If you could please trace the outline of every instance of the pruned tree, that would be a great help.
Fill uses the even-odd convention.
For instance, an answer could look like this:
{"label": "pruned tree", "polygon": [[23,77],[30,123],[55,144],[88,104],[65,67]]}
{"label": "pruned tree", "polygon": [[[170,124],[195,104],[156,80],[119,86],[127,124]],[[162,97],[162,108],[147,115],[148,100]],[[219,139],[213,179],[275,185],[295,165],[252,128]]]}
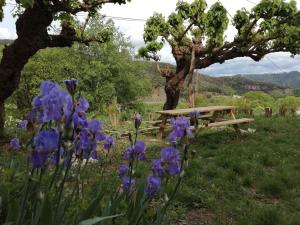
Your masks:
{"label": "pruned tree", "polygon": [[165,90],[167,98],[163,109],[173,109],[177,106],[181,89],[183,88],[185,81],[188,77],[189,93],[192,94],[193,72],[196,69],[203,69],[215,63],[220,63],[238,57],[249,57],[256,61],[260,60],[267,54],[275,52],[290,52],[293,56],[300,53],[300,13],[294,0],[287,2],[283,0],[263,0],[249,11],[244,8],[237,11],[232,21],[233,26],[237,29],[237,33],[233,41],[226,41],[224,33],[228,27],[229,21],[226,10],[222,4],[218,1],[207,10],[206,0],[195,0],[191,3],[180,1],[177,4],[176,10],[166,18],[161,14],[156,13],[147,20],[144,30],[144,40],[146,45],[139,50],[139,54],[143,57],[148,59],[152,59],[158,62],[160,58],[158,54],[165,44],[169,44],[172,50],[172,54],[176,62],[176,70],[167,72],[163,69],[160,69],[162,76],[166,77]]}
{"label": "pruned tree", "polygon": [[[75,42],[79,42],[87,44],[92,41],[105,42],[108,37],[107,31],[96,37],[86,37],[84,31],[86,23],[83,24],[82,29],[78,30],[74,21],[75,15],[80,12],[84,12],[88,13],[88,18],[94,15],[105,3],[124,4],[129,0],[82,0],[84,1],[75,0],[17,0],[18,10],[16,24],[17,39],[11,44],[5,47],[3,51],[3,55],[0,64],[0,136],[3,135],[4,127],[4,102],[17,89],[20,79],[21,71],[31,56],[41,49],[55,47],[70,47]],[[50,34],[49,27],[53,21],[58,21],[61,26],[61,30],[59,34]],[[3,8],[6,1],[1,1],[0,19],[3,20]]]}

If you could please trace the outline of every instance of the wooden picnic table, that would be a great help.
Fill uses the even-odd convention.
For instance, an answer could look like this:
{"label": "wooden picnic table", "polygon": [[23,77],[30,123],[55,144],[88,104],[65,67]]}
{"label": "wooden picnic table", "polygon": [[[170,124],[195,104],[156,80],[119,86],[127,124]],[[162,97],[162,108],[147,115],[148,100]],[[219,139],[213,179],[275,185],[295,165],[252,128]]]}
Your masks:
{"label": "wooden picnic table", "polygon": [[[209,106],[207,107],[201,107],[191,108],[179,109],[169,110],[157,111],[161,116],[161,121],[155,124],[159,126],[159,130],[158,134],[162,137],[165,137],[164,130],[167,126],[167,124],[170,120],[170,118],[175,118],[181,116],[190,117],[191,113],[195,112],[199,112],[200,116],[196,119],[204,119],[208,121],[204,126],[200,126],[199,128],[205,128],[218,127],[223,126],[232,125],[238,133],[240,130],[238,125],[251,122],[254,120],[248,118],[236,119],[234,112],[236,108],[235,106]],[[224,119],[227,114],[230,119]]]}

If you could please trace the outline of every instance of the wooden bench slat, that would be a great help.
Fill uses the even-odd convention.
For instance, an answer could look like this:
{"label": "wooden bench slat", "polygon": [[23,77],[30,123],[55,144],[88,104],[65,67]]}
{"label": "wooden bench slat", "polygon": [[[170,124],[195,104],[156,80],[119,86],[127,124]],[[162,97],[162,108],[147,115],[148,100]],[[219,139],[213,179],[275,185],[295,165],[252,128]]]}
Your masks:
{"label": "wooden bench slat", "polygon": [[[147,121],[146,123],[150,124],[154,126],[156,126],[162,123],[162,120],[157,120],[153,121]],[[208,119],[212,117],[212,115],[208,115],[210,114],[206,115],[201,115],[196,118],[200,119]],[[169,124],[170,120],[170,119],[168,119],[167,121]]]}
{"label": "wooden bench slat", "polygon": [[246,118],[240,118],[242,119],[229,120],[218,122],[210,123],[206,126],[204,127],[208,128],[215,127],[219,127],[229,125],[242,124],[249,123],[254,121],[254,119]]}

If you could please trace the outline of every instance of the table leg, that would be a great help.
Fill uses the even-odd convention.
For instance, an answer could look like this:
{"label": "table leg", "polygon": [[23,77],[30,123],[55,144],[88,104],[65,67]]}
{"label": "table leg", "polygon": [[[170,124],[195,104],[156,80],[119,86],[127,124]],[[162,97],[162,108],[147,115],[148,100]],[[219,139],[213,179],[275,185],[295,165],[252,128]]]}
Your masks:
{"label": "table leg", "polygon": [[[242,133],[241,132],[238,124],[234,124],[233,127],[238,134]],[[230,114],[231,119],[235,120],[236,118],[234,114],[233,110],[230,110],[229,114]]]}
{"label": "table leg", "polygon": [[161,122],[160,127],[158,133],[158,137],[162,139],[166,138],[165,137],[165,133],[164,130],[166,126],[168,117],[166,115],[162,115],[162,124]]}

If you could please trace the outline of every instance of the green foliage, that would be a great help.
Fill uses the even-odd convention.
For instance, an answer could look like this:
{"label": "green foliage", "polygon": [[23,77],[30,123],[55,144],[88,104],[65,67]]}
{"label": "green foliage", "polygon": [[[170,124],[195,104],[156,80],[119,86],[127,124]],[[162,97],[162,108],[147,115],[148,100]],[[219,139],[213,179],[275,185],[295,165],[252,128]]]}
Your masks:
{"label": "green foliage", "polygon": [[[224,50],[226,54],[219,59],[210,59],[212,64],[216,62],[222,63],[226,60],[241,56],[248,56],[257,61],[267,54],[271,52],[283,51],[292,53],[294,55],[300,53],[300,41],[298,37],[300,36],[300,13],[297,7],[296,1],[292,0],[289,2],[282,0],[263,0],[259,3],[250,11],[244,9],[238,10],[233,19],[233,24],[238,32],[232,43],[224,42],[224,33],[228,26],[229,20],[227,16],[227,12],[223,5],[218,1],[207,10],[206,0],[195,0],[190,3],[183,1],[178,1],[175,11],[170,14],[166,19],[160,14],[156,13],[148,19],[144,31],[144,40],[146,45],[139,52],[142,57],[158,60],[157,54],[166,40],[172,48],[181,48],[181,51],[188,55],[191,55],[191,44],[195,38],[198,41],[206,40],[206,44],[203,47],[203,54],[198,52],[197,57],[205,57],[207,53],[217,56]],[[200,68],[206,67],[210,65],[203,65],[198,62]],[[221,48],[217,51],[211,51],[215,48]],[[235,52],[233,46],[240,50]]]}
{"label": "green foliage", "polygon": [[229,21],[228,17],[227,16],[227,11],[220,2],[215,2],[211,7],[206,16],[206,29],[205,31],[208,39],[206,44],[210,47],[219,47],[223,44],[224,40],[224,33],[227,28]]}
{"label": "green foliage", "polygon": [[0,0],[0,21],[2,21],[4,16],[3,8],[5,5],[5,0]]}
{"label": "green foliage", "polygon": [[19,110],[28,109],[31,105],[31,100],[37,95],[39,83],[44,80],[60,81],[71,78],[77,78],[80,84],[79,89],[80,93],[85,96],[91,103],[91,109],[104,111],[106,105],[110,104],[114,96],[116,96],[119,104],[123,107],[132,107],[134,102],[140,98],[149,94],[151,90],[151,84],[148,79],[144,78],[142,74],[144,69],[143,65],[133,61],[130,51],[130,45],[119,32],[115,29],[111,23],[106,24],[101,21],[95,19],[90,22],[88,31],[86,31],[87,35],[96,35],[103,29],[112,31],[114,38],[111,35],[111,40],[104,44],[93,43],[87,46],[77,44],[70,48],[55,48],[42,50],[32,57],[22,72],[21,81],[19,87],[11,99],[17,105]]}
{"label": "green foliage", "polygon": [[157,52],[162,49],[164,42],[166,41],[173,46],[186,46],[186,43],[190,42],[193,37],[202,38],[201,36],[205,33],[208,47],[217,47],[223,44],[224,38],[224,31],[226,30],[229,21],[226,14],[227,12],[225,8],[218,2],[212,5],[210,9],[205,12],[207,5],[205,0],[195,0],[191,3],[183,1],[178,1],[175,12],[171,13],[166,20],[161,14],[156,13],[147,20],[144,32],[144,40],[147,45],[139,50],[140,55],[145,58],[158,60]]}
{"label": "green foliage", "polygon": [[291,96],[287,96],[283,98],[279,98],[276,102],[276,104],[279,110],[279,113],[282,115],[284,115],[289,111],[293,113],[295,113],[296,109],[300,106],[300,99],[299,97]]}
{"label": "green foliage", "polygon": [[274,103],[274,101],[273,97],[261,91],[251,91],[246,93],[242,96],[247,100],[251,102],[252,109],[253,108],[259,108],[272,107]]}

